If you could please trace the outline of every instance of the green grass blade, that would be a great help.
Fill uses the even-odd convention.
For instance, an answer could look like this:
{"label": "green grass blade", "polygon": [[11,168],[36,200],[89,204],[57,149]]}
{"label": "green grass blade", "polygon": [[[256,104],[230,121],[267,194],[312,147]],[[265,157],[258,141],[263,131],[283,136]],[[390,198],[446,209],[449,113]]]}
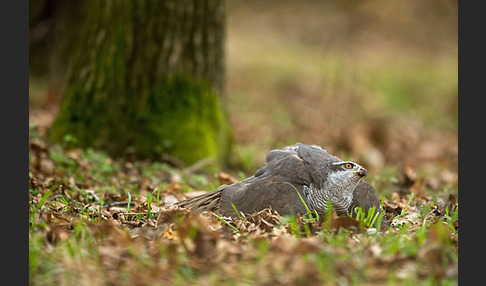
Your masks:
{"label": "green grass blade", "polygon": [[153,195],[149,194],[147,196],[147,219],[151,218],[150,217],[151,208],[152,196]]}
{"label": "green grass blade", "polygon": [[101,213],[103,203],[101,197],[99,199],[99,206],[98,213],[99,221],[101,221],[102,215],[102,211]]}
{"label": "green grass blade", "polygon": [[311,237],[311,232],[309,226],[309,224],[308,223],[304,223],[304,228],[306,235],[308,238]]}
{"label": "green grass blade", "polygon": [[236,213],[239,220],[241,220],[241,216],[239,211],[238,211],[236,207],[232,202],[231,205],[233,209],[234,209]]}
{"label": "green grass blade", "polygon": [[40,209],[50,196],[59,186],[62,183],[56,183],[43,195],[41,199],[38,203],[36,207],[39,209]]}
{"label": "green grass blade", "polygon": [[375,220],[376,222],[376,227],[374,227],[378,230],[376,231],[379,231],[381,227],[381,223],[384,213],[384,212],[379,213],[381,214],[376,213],[375,216],[372,221],[370,225],[370,227],[373,227],[375,224]]}
{"label": "green grass blade", "polygon": [[369,227],[371,226],[371,223],[374,218],[375,213],[376,211],[376,207],[374,206],[368,209],[368,213],[366,219],[364,220],[365,224]]}
{"label": "green grass blade", "polygon": [[227,221],[225,220],[221,217],[214,213],[212,213],[213,215],[221,221],[223,222],[232,228],[234,232],[239,232],[239,229],[234,226]]}
{"label": "green grass blade", "polygon": [[162,183],[161,183],[158,188],[157,192],[156,201],[156,206],[159,207],[160,207],[160,203],[159,205],[160,199],[160,192],[162,188]]}
{"label": "green grass blade", "polygon": [[294,188],[294,189],[297,193],[308,214],[310,219],[315,221],[317,219],[312,215],[313,211],[311,211],[307,205],[299,192],[296,187],[289,183],[285,182],[287,184],[288,184]]}
{"label": "green grass blade", "polygon": [[131,195],[129,191],[128,193],[128,191],[125,187],[125,189],[127,192],[128,199],[127,204],[127,212],[130,213],[131,211]]}
{"label": "green grass blade", "polygon": [[61,196],[61,198],[63,202],[66,206],[68,209],[69,205],[69,204],[65,196],[63,196],[65,195]]}
{"label": "green grass blade", "polygon": [[400,214],[400,215],[404,215],[408,213],[408,209],[412,199],[413,199],[414,195],[413,191],[410,195],[410,197],[405,208],[403,209],[402,210]]}

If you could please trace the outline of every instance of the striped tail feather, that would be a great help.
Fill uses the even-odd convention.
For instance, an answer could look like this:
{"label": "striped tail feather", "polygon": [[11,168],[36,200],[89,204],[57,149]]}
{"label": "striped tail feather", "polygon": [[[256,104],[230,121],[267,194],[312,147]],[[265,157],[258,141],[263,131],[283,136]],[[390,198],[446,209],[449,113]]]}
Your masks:
{"label": "striped tail feather", "polygon": [[180,207],[191,209],[191,213],[197,214],[206,211],[218,212],[222,193],[222,189],[214,191],[191,198],[186,199],[174,204]]}

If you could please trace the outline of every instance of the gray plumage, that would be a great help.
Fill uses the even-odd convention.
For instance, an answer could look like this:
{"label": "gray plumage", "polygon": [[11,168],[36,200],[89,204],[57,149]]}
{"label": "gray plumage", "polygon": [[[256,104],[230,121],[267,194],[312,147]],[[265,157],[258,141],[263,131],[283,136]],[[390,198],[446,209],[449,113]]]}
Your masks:
{"label": "gray plumage", "polygon": [[209,210],[216,212],[224,216],[236,216],[233,206],[239,211],[248,214],[270,207],[282,215],[294,214],[299,213],[303,214],[307,212],[297,192],[298,191],[309,208],[316,211],[321,215],[325,213],[330,202],[338,215],[349,215],[351,208],[355,206],[364,207],[366,212],[369,207],[374,206],[379,210],[379,201],[378,196],[374,188],[362,179],[367,174],[367,170],[354,162],[344,161],[328,153],[319,146],[297,143],[297,144],[274,150],[268,153],[265,160],[266,164],[257,170],[254,175],[245,179],[212,192],[176,203],[180,207],[191,208],[192,212],[197,213]]}

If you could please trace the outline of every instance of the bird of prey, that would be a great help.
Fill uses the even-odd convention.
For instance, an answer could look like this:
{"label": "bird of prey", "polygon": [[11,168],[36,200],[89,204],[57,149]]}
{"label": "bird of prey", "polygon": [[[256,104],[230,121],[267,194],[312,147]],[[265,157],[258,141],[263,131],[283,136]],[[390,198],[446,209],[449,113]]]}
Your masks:
{"label": "bird of prey", "polygon": [[362,178],[367,175],[367,170],[358,164],[350,161],[344,161],[328,153],[319,146],[296,143],[296,144],[273,150],[266,155],[265,165],[258,169],[254,175],[243,180],[208,193],[181,201],[175,204],[184,208],[190,208],[193,213],[199,213],[210,210],[224,216],[237,217],[234,207],[239,211],[247,214],[251,214],[269,207],[277,211],[280,215],[297,214],[305,215],[307,211],[302,201],[303,200],[309,209],[323,216],[331,205],[338,215],[349,216],[352,208],[359,205],[366,214],[369,208],[375,206],[376,210],[380,212],[380,203],[376,190]]}

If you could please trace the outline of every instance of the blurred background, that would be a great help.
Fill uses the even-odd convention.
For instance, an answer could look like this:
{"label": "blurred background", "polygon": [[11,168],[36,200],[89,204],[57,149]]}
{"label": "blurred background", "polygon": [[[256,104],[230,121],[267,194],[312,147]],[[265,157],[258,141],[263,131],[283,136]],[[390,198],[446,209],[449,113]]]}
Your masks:
{"label": "blurred background", "polygon": [[[433,173],[439,169],[453,180],[457,180],[458,76],[458,3],[450,0],[372,1],[246,1],[227,0],[226,5],[225,78],[224,103],[227,109],[234,137],[233,168],[249,175],[264,163],[265,155],[272,149],[299,142],[319,145],[343,159],[351,159],[367,167],[371,174],[381,174],[391,166],[404,169],[408,166]],[[76,23],[78,4],[64,3],[49,11],[44,5],[30,3],[29,58],[29,122],[38,126],[40,133],[47,132],[59,109],[69,54],[63,54],[71,43],[66,31],[69,26],[55,23]],[[63,9],[71,11],[63,14]]]}
{"label": "blurred background", "polygon": [[228,1],[227,75],[228,105],[233,126],[242,157],[248,156],[249,164],[255,160],[250,157],[263,158],[267,150],[297,141],[319,145],[341,156],[354,158],[375,169],[380,169],[386,164],[414,164],[432,163],[441,159],[453,169],[457,152],[457,33],[457,1],[302,1],[297,4],[292,1]]}

